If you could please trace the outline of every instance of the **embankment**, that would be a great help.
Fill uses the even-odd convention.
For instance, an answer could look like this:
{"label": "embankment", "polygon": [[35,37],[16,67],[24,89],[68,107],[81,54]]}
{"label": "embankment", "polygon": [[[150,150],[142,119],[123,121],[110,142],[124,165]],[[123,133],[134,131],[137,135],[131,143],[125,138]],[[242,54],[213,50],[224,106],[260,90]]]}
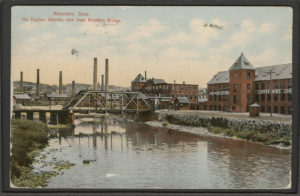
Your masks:
{"label": "embankment", "polygon": [[164,121],[172,124],[196,127],[202,127],[207,128],[208,131],[214,134],[218,134],[227,136],[232,137],[240,138],[248,141],[259,142],[268,145],[274,145],[291,146],[291,137],[292,133],[291,128],[291,122],[282,121],[274,120],[252,119],[243,117],[244,118],[231,118],[227,116],[222,117],[220,116],[217,117],[205,115],[201,115],[201,113],[192,114],[181,112],[158,111],[156,114],[156,119],[162,122]]}

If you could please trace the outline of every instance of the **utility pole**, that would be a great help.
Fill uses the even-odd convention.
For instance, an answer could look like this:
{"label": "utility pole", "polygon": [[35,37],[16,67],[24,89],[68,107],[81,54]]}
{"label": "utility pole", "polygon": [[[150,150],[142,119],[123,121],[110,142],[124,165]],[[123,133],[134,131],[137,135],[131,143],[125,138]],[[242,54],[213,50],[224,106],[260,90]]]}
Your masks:
{"label": "utility pole", "polygon": [[[271,92],[271,87],[272,73],[276,73],[274,71],[273,72],[271,68],[268,72],[265,72],[265,73],[270,75],[269,84],[269,89],[270,97],[272,93]],[[271,104],[270,107],[271,107],[270,112],[270,116],[272,116],[272,107],[273,103],[272,105],[272,98],[270,104]]]}

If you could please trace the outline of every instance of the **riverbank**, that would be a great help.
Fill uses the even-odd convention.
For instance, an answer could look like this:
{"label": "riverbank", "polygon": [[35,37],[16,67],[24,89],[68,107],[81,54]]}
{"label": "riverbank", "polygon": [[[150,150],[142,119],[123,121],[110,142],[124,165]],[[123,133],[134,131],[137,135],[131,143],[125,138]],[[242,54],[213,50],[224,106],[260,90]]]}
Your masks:
{"label": "riverbank", "polygon": [[215,115],[211,112],[202,112],[204,113],[185,111],[187,112],[179,111],[155,111],[158,122],[148,122],[146,123],[152,126],[165,127],[176,130],[182,130],[190,133],[202,135],[208,135],[225,137],[260,143],[265,145],[274,146],[280,148],[291,148],[291,122],[288,121],[289,117],[283,116],[282,120],[278,120],[282,117],[277,116],[272,120],[270,117],[267,121],[263,118],[248,118],[244,115],[240,115],[241,118],[237,115],[228,114],[227,117],[221,114]]}
{"label": "riverbank", "polygon": [[[62,169],[67,169],[73,166],[71,163],[63,161],[56,162],[55,160],[51,163],[48,164],[42,161],[46,156],[43,151],[48,145],[48,128],[44,123],[31,121],[27,120],[13,119],[11,122],[12,127],[11,130],[11,144],[10,171],[11,186],[15,188],[30,188],[45,187],[49,178],[59,175]],[[53,169],[41,171],[37,171],[35,164],[39,164],[42,168],[50,166]]]}

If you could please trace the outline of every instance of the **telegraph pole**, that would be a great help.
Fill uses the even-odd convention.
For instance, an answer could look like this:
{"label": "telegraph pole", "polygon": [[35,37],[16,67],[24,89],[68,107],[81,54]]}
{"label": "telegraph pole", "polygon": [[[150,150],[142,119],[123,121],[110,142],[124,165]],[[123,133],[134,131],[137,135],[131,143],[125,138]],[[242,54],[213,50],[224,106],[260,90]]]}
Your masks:
{"label": "telegraph pole", "polygon": [[[272,99],[271,94],[272,94],[271,91],[271,85],[272,73],[276,73],[274,71],[273,72],[271,68],[268,72],[265,72],[265,73],[270,75],[269,84],[269,90],[270,96]],[[270,116],[272,116],[272,107],[273,103],[272,105],[272,100],[271,98],[270,105],[271,103],[270,108],[271,106],[270,112]]]}

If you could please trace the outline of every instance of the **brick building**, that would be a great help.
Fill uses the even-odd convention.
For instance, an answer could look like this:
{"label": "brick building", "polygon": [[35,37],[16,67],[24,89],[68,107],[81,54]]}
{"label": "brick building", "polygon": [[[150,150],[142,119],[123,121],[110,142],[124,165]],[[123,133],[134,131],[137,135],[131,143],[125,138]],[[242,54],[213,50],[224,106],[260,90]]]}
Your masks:
{"label": "brick building", "polygon": [[151,78],[145,81],[141,78],[146,78],[139,74],[131,84],[131,89],[134,91],[141,91],[141,92],[149,97],[157,97],[157,99],[159,99],[160,108],[165,109],[174,109],[174,101],[175,101],[177,97],[186,97],[189,103],[189,107],[191,103],[198,103],[198,85],[192,84],[185,84],[185,82],[179,84],[174,81],[174,83],[168,83],[166,82],[162,79]]}
{"label": "brick building", "polygon": [[143,75],[139,73],[135,79],[131,82],[131,90],[134,91],[140,91],[140,90],[146,82],[146,77],[142,76]]}
{"label": "brick building", "polygon": [[207,83],[208,93],[208,101],[200,103],[200,108],[203,109],[218,111],[241,112],[248,112],[250,104],[257,103],[261,106],[260,108],[261,112],[269,112],[285,114],[291,114],[292,102],[292,64],[285,64],[262,67],[255,68],[246,58],[243,53],[242,53],[238,59],[233,64],[228,71],[223,71],[218,73]]}

